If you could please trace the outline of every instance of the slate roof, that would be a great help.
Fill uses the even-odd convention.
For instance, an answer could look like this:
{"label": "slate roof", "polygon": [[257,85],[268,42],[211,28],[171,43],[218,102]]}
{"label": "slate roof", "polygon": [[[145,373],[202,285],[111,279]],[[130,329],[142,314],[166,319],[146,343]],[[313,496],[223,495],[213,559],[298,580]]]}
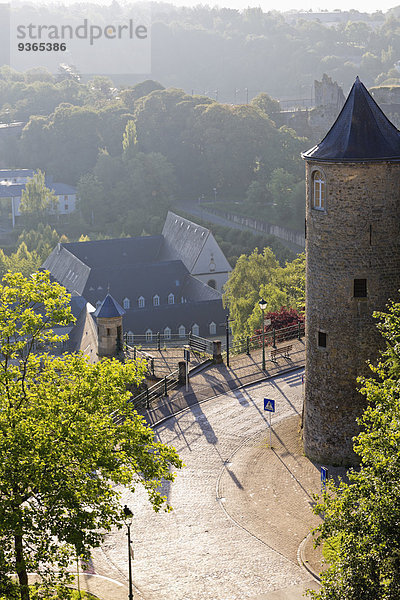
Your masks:
{"label": "slate roof", "polygon": [[192,326],[196,323],[199,327],[199,335],[203,337],[210,337],[209,325],[213,321],[217,326],[217,335],[224,336],[224,331],[223,327],[218,326],[225,321],[225,312],[223,308],[221,299],[204,302],[196,302],[170,305],[166,306],[161,310],[156,310],[151,308],[133,311],[127,310],[126,314],[123,318],[124,333],[132,332],[136,335],[144,335],[149,328],[154,335],[158,332],[163,333],[166,327],[171,328],[171,333],[176,335],[180,326],[184,325],[186,329],[186,335],[190,331]]}
{"label": "slate roof", "polygon": [[71,293],[82,295],[86,285],[91,269],[76,256],[64,247],[64,245],[59,243],[42,265],[42,269],[47,270],[51,273],[52,277],[67,289]]}
{"label": "slate roof", "polygon": [[0,179],[12,178],[21,177],[31,177],[34,175],[35,171],[32,169],[0,169]]}
{"label": "slate roof", "polygon": [[[26,184],[22,183],[16,183],[12,184],[0,182],[0,197],[4,197],[9,198],[14,197],[19,198],[21,196]],[[53,191],[57,196],[66,195],[76,195],[76,189],[68,184],[60,183],[49,183],[46,179],[45,181],[46,187]]]}
{"label": "slate roof", "polygon": [[207,239],[210,234],[209,230],[169,211],[163,228],[162,235],[164,239],[164,244],[161,251],[160,258],[166,260],[179,258],[185,264],[189,271],[192,271],[195,264]]}
{"label": "slate roof", "polygon": [[120,267],[126,265],[131,265],[136,263],[147,264],[157,260],[163,240],[161,235],[147,236],[128,238],[122,238],[110,240],[102,240],[87,242],[78,242],[63,244],[63,247],[77,257],[83,262],[93,268],[99,267],[103,268],[112,267]]}
{"label": "slate roof", "polygon": [[358,77],[352,87],[346,102],[335,123],[321,142],[306,152],[302,153],[302,157],[306,160],[337,162],[351,162],[400,161],[400,133],[397,129],[387,118],[371,96]]}
{"label": "slate roof", "polygon": [[100,305],[93,314],[94,317],[99,318],[112,318],[121,316],[125,314],[125,310],[118,304],[112,296],[108,293]]}

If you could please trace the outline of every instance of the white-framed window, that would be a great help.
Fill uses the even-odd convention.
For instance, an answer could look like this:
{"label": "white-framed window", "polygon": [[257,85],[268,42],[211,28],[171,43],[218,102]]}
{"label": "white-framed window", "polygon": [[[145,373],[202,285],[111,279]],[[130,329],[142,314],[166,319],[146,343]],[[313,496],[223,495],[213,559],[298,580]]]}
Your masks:
{"label": "white-framed window", "polygon": [[152,340],[153,334],[151,329],[147,329],[145,333],[146,342],[151,342]]}
{"label": "white-framed window", "polygon": [[130,302],[129,298],[125,298],[123,301],[123,308],[126,309],[130,309]]}
{"label": "white-framed window", "polygon": [[193,335],[199,336],[199,328],[198,324],[194,323],[192,327],[192,331]]}
{"label": "white-framed window", "polygon": [[216,326],[215,322],[211,322],[209,326],[209,329],[210,335],[216,335]]}
{"label": "white-framed window", "polygon": [[129,331],[128,333],[127,331],[126,338],[127,344],[130,345],[134,343],[134,336],[133,332]]}
{"label": "white-framed window", "polygon": [[153,296],[153,306],[159,306],[160,304],[160,297],[156,294],[157,295]]}
{"label": "white-framed window", "polygon": [[171,329],[169,327],[165,327],[164,332],[164,339],[169,340],[171,339]]}
{"label": "white-framed window", "polygon": [[168,304],[170,305],[174,304],[175,298],[173,293],[170,293],[168,296]]}
{"label": "white-framed window", "polygon": [[186,334],[186,330],[184,325],[180,325],[178,329],[178,333],[179,337],[184,338]]}
{"label": "white-framed window", "polygon": [[144,308],[145,306],[145,298],[142,296],[141,295],[138,299],[138,307],[140,308]]}
{"label": "white-framed window", "polygon": [[312,173],[312,208],[319,210],[325,210],[325,203],[326,187],[325,178],[321,171],[317,170]]}
{"label": "white-framed window", "polygon": [[208,286],[214,289],[216,289],[217,286],[216,281],[215,279],[210,279],[207,283]]}

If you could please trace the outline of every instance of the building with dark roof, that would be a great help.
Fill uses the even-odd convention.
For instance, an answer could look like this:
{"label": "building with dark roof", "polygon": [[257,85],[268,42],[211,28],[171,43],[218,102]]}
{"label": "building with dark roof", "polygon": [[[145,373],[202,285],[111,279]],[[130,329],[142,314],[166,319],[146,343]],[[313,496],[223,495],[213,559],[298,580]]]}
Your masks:
{"label": "building with dark roof", "polygon": [[[218,325],[224,321],[225,315],[222,304],[221,291],[215,288],[228,278],[230,266],[209,230],[169,212],[165,234],[154,236],[58,244],[42,266],[74,296],[80,296],[97,309],[92,318],[99,317],[97,311],[108,293],[124,312],[123,325],[129,343],[133,342],[134,336],[143,336],[150,343],[159,332],[166,341],[173,337],[184,338],[190,332],[203,337],[215,336],[218,332]],[[206,284],[210,281],[216,286]]]}
{"label": "building with dark roof", "polygon": [[322,141],[302,155],[306,162],[306,324],[306,362],[303,440],[306,456],[322,464],[351,464],[358,461],[353,449],[353,438],[359,431],[357,421],[365,407],[365,397],[358,392],[358,377],[372,375],[366,361],[377,361],[383,341],[373,316],[374,311],[384,311],[389,298],[399,302],[400,276],[400,133],[390,122],[357,78],[337,119]]}
{"label": "building with dark roof", "polygon": [[[21,215],[20,209],[21,197],[26,185],[27,181],[34,176],[35,171],[31,169],[2,169],[0,172],[0,214],[2,219],[9,219],[14,227],[18,219]],[[53,181],[51,177],[45,177],[45,184],[50,190],[54,192],[58,199],[58,205],[56,209],[59,215],[66,215],[75,211],[76,205],[76,189],[70,185]]]}

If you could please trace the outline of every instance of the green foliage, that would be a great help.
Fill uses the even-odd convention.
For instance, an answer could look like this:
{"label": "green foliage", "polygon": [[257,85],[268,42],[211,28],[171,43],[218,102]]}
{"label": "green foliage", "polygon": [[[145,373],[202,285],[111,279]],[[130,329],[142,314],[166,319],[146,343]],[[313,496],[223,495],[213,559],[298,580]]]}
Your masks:
{"label": "green foliage", "polygon": [[251,105],[258,109],[265,114],[273,119],[273,115],[281,110],[279,101],[273,99],[267,94],[263,92],[259,94],[251,100]]}
{"label": "green foliage", "polygon": [[27,182],[21,196],[20,211],[24,219],[31,225],[46,221],[50,213],[56,209],[58,202],[57,197],[53,191],[46,187],[45,182],[45,175],[39,169]]}
{"label": "green foliage", "polygon": [[223,297],[224,305],[229,308],[232,325],[233,335],[238,338],[251,334],[260,326],[261,312],[258,304],[259,298],[264,298],[267,304],[266,312],[279,310],[282,306],[297,307],[303,303],[304,297],[304,286],[305,256],[301,255],[291,263],[286,263],[285,267],[280,267],[270,248],[265,248],[261,255],[257,248],[248,256],[244,255],[240,256],[225,286]]}
{"label": "green foliage", "polygon": [[[144,365],[137,361],[123,364],[116,360],[104,360],[91,366],[82,355],[53,356],[45,351],[66,338],[55,333],[52,328],[67,325],[73,321],[67,291],[56,283],[50,285],[48,273],[36,273],[27,280],[17,273],[4,276],[0,290],[0,454],[2,458],[0,465],[0,594],[9,594],[13,587],[11,574],[17,572],[21,600],[29,600],[27,571],[40,572],[46,591],[69,581],[66,572],[72,558],[79,556],[88,559],[91,549],[101,543],[103,533],[113,526],[122,527],[123,512],[115,485],[122,484],[134,491],[137,485],[144,486],[154,510],[170,509],[160,487],[162,480],[172,481],[175,477],[172,468],[181,468],[181,463],[175,450],[155,441],[153,432],[127,402],[130,397],[128,387],[139,383],[143,379]],[[122,416],[123,422],[117,425],[112,415],[116,412]],[[41,355],[33,354],[34,347],[43,349]]]}
{"label": "green foliage", "polygon": [[366,398],[368,405],[359,422],[362,432],[355,438],[354,449],[361,459],[360,469],[349,471],[349,484],[343,482],[337,487],[331,482],[326,493],[318,502],[314,512],[324,515],[324,520],[317,530],[318,534],[317,543],[322,543],[332,539],[340,539],[335,552],[330,555],[330,567],[321,574],[322,589],[318,592],[308,592],[316,600],[398,600],[400,593],[400,540],[399,531],[400,509],[400,357],[400,304],[392,303],[386,313],[378,313],[379,326],[387,344],[378,366],[372,367],[373,377],[361,380],[361,392]]}

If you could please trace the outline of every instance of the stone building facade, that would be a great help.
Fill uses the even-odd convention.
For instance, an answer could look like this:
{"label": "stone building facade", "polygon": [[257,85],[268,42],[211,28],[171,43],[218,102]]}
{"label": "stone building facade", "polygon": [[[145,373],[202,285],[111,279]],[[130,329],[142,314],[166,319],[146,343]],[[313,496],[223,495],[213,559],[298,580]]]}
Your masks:
{"label": "stone building facade", "polygon": [[358,460],[352,449],[352,438],[359,432],[356,420],[361,414],[365,405],[364,397],[357,391],[357,377],[370,374],[366,360],[376,361],[383,342],[372,314],[385,308],[389,299],[399,300],[400,274],[400,133],[385,117],[358,78],[335,124],[321,143],[302,155],[306,162],[307,206],[306,211],[306,366],[303,440],[306,455],[317,462],[331,464],[354,464]]}

